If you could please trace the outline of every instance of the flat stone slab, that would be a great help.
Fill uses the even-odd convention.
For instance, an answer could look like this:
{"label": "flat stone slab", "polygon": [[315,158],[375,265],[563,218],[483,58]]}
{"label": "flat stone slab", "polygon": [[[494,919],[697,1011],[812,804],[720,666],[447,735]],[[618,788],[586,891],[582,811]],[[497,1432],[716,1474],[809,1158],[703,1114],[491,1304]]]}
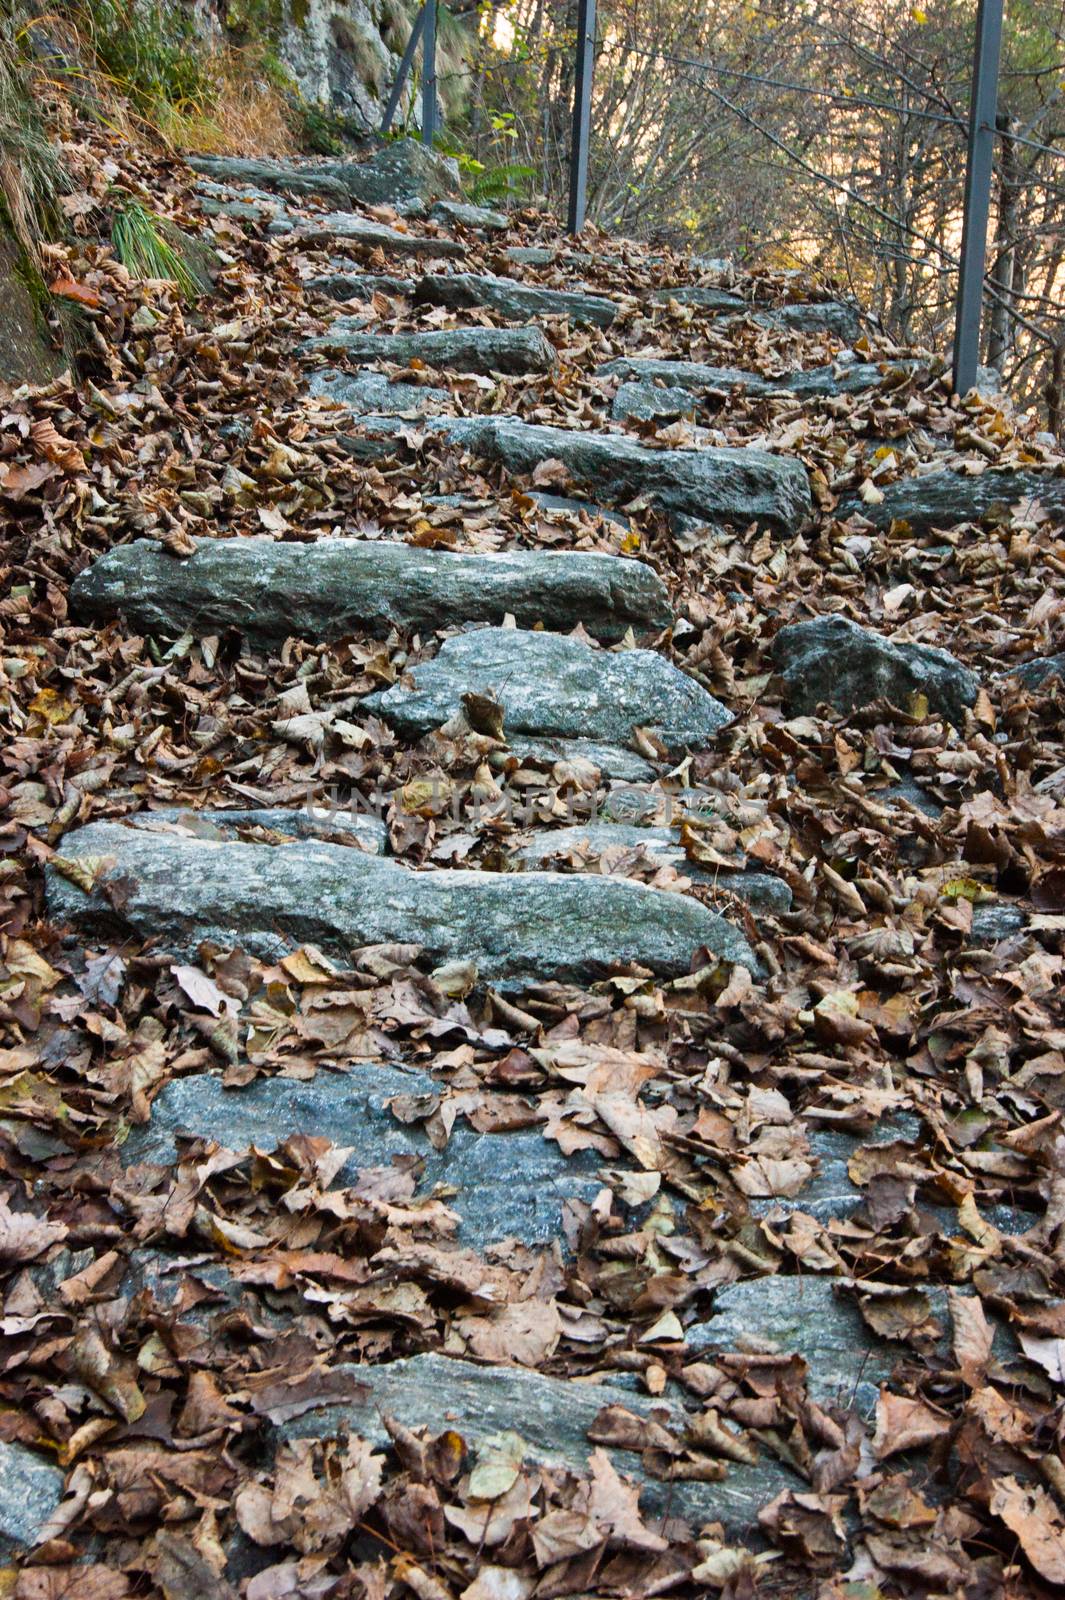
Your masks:
{"label": "flat stone slab", "polygon": [[773,661],[782,678],[788,705],[801,714],[813,713],[821,703],[846,712],[884,698],[901,710],[907,710],[911,696],[924,695],[931,710],[942,712],[954,722],[963,722],[965,708],[975,704],[980,679],[947,651],[921,644],[896,642],[840,616],[827,616],[785,627],[775,637],[772,648]]}
{"label": "flat stone slab", "polygon": [[618,309],[616,303],[605,297],[586,293],[545,288],[490,274],[461,273],[450,275],[427,275],[417,282],[414,292],[415,303],[440,305],[452,309],[486,306],[515,321],[527,321],[544,316],[566,317],[575,324],[609,327],[614,320]]}
{"label": "flat stone slab", "polygon": [[681,417],[695,418],[699,408],[699,402],[692,390],[674,385],[661,385],[648,381],[621,383],[610,406],[610,416],[616,421],[673,419]]}
{"label": "flat stone slab", "polygon": [[312,218],[277,218],[268,225],[267,232],[273,237],[293,236],[311,243],[349,243],[369,250],[381,249],[385,254],[460,258],[466,255],[466,245],[450,237],[407,232],[346,212],[335,212]]}
{"label": "flat stone slab", "polygon": [[[545,1376],[521,1367],[485,1366],[437,1354],[424,1354],[377,1365],[334,1368],[334,1375],[351,1376],[352,1398],[326,1403],[280,1426],[284,1439],[333,1437],[343,1426],[380,1449],[391,1443],[381,1417],[387,1415],[409,1428],[426,1427],[434,1434],[454,1428],[474,1450],[502,1432],[515,1431],[527,1443],[527,1460],[586,1474],[593,1445],[586,1436],[603,1407],[616,1404],[645,1417],[655,1411],[682,1428],[685,1414],[677,1402],[653,1398],[622,1382],[593,1384]],[[648,1476],[638,1453],[616,1450],[608,1452],[617,1471],[640,1483],[642,1510],[655,1516],[681,1516],[696,1526],[718,1520],[738,1534],[757,1526],[757,1511],[785,1488],[799,1489],[802,1481],[769,1457],[752,1466],[729,1463],[727,1477],[718,1483],[664,1482]]]}
{"label": "flat stone slab", "polygon": [[212,808],[162,807],[123,818],[126,825],[152,831],[179,829],[185,834],[207,840],[239,840],[250,829],[260,829],[296,839],[320,839],[343,834],[364,850],[376,855],[388,854],[389,836],[387,826],[378,818],[348,809],[308,806],[299,809],[276,807],[250,808]]}
{"label": "flat stone slab", "polygon": [[401,278],[395,275],[375,273],[360,273],[343,270],[307,280],[305,287],[308,291],[314,291],[340,301],[359,299],[369,301],[377,291],[394,296],[411,297],[416,280]]}
{"label": "flat stone slab", "polygon": [[542,831],[515,852],[517,859],[535,868],[552,862],[557,857],[575,851],[596,860],[607,849],[640,849],[655,864],[668,865],[694,882],[709,885],[736,896],[754,908],[771,912],[786,913],[791,909],[792,895],[786,884],[773,874],[739,869],[731,871],[703,866],[690,860],[679,840],[678,830],[664,827],[648,827],[617,822],[605,821]]}
{"label": "flat stone slab", "polygon": [[478,231],[495,232],[507,230],[510,221],[505,214],[495,209],[461,201],[444,199],[436,202],[432,207],[429,214],[434,219],[449,225],[457,225]]}
{"label": "flat stone slab", "polygon": [[802,398],[857,393],[876,388],[888,381],[898,367],[884,368],[874,363],[841,363],[773,376],[737,368],[716,366],[698,362],[651,358],[625,357],[610,361],[597,369],[596,376],[620,376],[628,382],[661,383],[671,388],[686,389],[736,390],[755,395],[766,395],[786,391]]}
{"label": "flat stone slab", "polygon": [[568,1200],[591,1201],[603,1185],[598,1173],[603,1158],[588,1150],[567,1157],[536,1128],[481,1135],[460,1118],[442,1152],[434,1149],[419,1123],[404,1124],[391,1113],[390,1102],[398,1096],[433,1096],[439,1089],[429,1075],[376,1064],[356,1063],[344,1074],[321,1071],[306,1084],[282,1077],[260,1078],[243,1088],[228,1090],[214,1074],[198,1074],[170,1081],[152,1103],[151,1122],[133,1129],[121,1149],[123,1164],[175,1162],[177,1134],[213,1139],[236,1151],[271,1150],[295,1133],[324,1138],[352,1152],[334,1180],[334,1186],[354,1185],[360,1169],[388,1166],[394,1159],[415,1156],[425,1164],[416,1193],[424,1198],[441,1183],[457,1190],[445,1203],[461,1217],[458,1243],[479,1250],[512,1236],[531,1246],[549,1244],[561,1237],[563,1204]]}
{"label": "flat stone slab", "polygon": [[63,1496],[65,1477],[64,1472],[33,1450],[17,1442],[0,1442],[0,1555],[7,1557],[29,1549],[40,1542],[42,1533]]}
{"label": "flat stone slab", "polygon": [[604,777],[631,783],[651,783],[658,775],[652,764],[629,749],[592,740],[532,738],[518,735],[509,738],[508,749],[520,760],[552,765],[558,763],[587,762],[598,768]]}
{"label": "flat stone slab", "polygon": [[1013,665],[1005,672],[997,675],[1002,678],[1014,677],[1030,688],[1039,688],[1055,677],[1065,682],[1065,651],[1050,656],[1034,658],[1026,662]]}
{"label": "flat stone slab", "polygon": [[80,575],[71,595],[77,613],[94,619],[122,614],[140,631],[165,639],[189,632],[203,636],[236,626],[256,645],[280,645],[286,638],[337,639],[364,628],[384,635],[394,626],[430,631],[467,622],[500,623],[509,612],[524,627],[570,628],[581,622],[594,637],[621,638],[630,626],[639,631],[667,627],[673,616],[663,582],[647,563],[603,553],[520,551],[484,554],[423,549],[400,543],[323,538],[312,543],[281,543],[262,537],[199,541],[193,555],[178,561],[154,541],[144,540],[113,548]]}
{"label": "flat stone slab", "polygon": [[403,139],[386,144],[367,161],[331,160],[298,163],[281,159],[220,156],[195,156],[188,159],[194,170],[225,183],[249,184],[271,191],[297,196],[309,196],[329,201],[354,201],[369,205],[396,204],[430,200],[440,196],[460,196],[461,188],[457,162],[426,147],[419,140]]}
{"label": "flat stone slab", "polygon": [[483,981],[509,986],[549,978],[592,982],[615,964],[636,962],[663,974],[684,974],[700,945],[729,961],[757,965],[745,939],[728,922],[688,897],[656,891],[626,880],[546,873],[498,874],[464,870],[419,871],[349,846],[310,840],[272,845],[212,841],[98,822],[65,835],[62,859],[87,863],[95,875],[91,894],[53,866],[49,868],[48,901],[50,919],[94,937],[121,934],[154,941],[155,948],[193,956],[204,939],[272,962],[304,943],[314,944],[332,959],[346,961],[354,947],[393,942],[418,944],[433,966],[452,960],[471,961]]}
{"label": "flat stone slab", "polygon": [[578,432],[502,419],[470,419],[472,427],[461,430],[461,442],[483,458],[498,461],[513,473],[531,473],[543,460],[561,460],[578,486],[594,491],[595,498],[622,505],[643,496],[666,510],[689,514],[711,522],[758,523],[790,532],[804,526],[813,512],[806,471],[798,461],[759,450],[725,447],[687,451],[650,449],[622,435]]}
{"label": "flat stone slab", "polygon": [[447,411],[453,404],[451,392],[444,389],[392,380],[385,374],[367,371],[352,373],[329,370],[312,373],[307,390],[313,396],[338,401],[356,412],[416,418],[430,412],[435,408]]}
{"label": "flat stone slab", "polygon": [[350,318],[338,318],[326,333],[305,342],[300,348],[305,351],[323,350],[340,354],[353,363],[387,362],[407,367],[413,359],[443,370],[484,374],[495,372],[516,375],[550,372],[556,361],[555,350],[537,326],[509,329],[475,328],[392,334],[367,333]]}
{"label": "flat stone slab", "polygon": [[578,638],[553,633],[506,629],[483,629],[446,639],[435,658],[410,670],[411,687],[402,682],[369,696],[361,703],[409,736],[420,736],[439,727],[462,710],[464,694],[494,697],[502,704],[504,730],[538,736],[593,739],[618,746],[630,742],[633,726],[651,727],[670,749],[704,745],[732,720],[731,714],[702,687],[655,652],[645,650],[597,651]]}
{"label": "flat stone slab", "polygon": [[937,527],[945,529],[967,522],[979,522],[1001,511],[1006,517],[1012,509],[1036,501],[1056,519],[1065,518],[1065,476],[1023,471],[986,471],[974,477],[948,471],[942,471],[906,478],[882,487],[883,501],[871,506],[855,496],[841,503],[835,514],[840,518],[859,516],[884,529],[895,520],[905,520],[916,533]]}
{"label": "flat stone slab", "polygon": [[672,301],[678,304],[692,306],[718,313],[736,313],[751,309],[750,303],[737,293],[712,286],[682,285],[657,289],[651,297],[655,303],[666,304]]}
{"label": "flat stone slab", "polygon": [[690,1355],[776,1349],[785,1354],[799,1353],[809,1365],[809,1391],[817,1402],[857,1406],[867,1416],[876,1405],[879,1384],[887,1380],[904,1350],[881,1339],[867,1327],[853,1298],[845,1298],[829,1278],[810,1275],[795,1277],[772,1275],[730,1285],[714,1294],[714,1315],[687,1331],[686,1342]]}

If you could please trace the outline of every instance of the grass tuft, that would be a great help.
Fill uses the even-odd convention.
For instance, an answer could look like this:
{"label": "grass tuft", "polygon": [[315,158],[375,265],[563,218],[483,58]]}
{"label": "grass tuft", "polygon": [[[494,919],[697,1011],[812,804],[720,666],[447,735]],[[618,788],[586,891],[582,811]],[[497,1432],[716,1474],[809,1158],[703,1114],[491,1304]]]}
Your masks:
{"label": "grass tuft", "polygon": [[158,279],[174,281],[183,299],[194,300],[200,293],[200,283],[192,267],[167,236],[167,224],[135,199],[128,199],[116,212],[112,227],[112,241],[117,256],[132,277],[143,280]]}

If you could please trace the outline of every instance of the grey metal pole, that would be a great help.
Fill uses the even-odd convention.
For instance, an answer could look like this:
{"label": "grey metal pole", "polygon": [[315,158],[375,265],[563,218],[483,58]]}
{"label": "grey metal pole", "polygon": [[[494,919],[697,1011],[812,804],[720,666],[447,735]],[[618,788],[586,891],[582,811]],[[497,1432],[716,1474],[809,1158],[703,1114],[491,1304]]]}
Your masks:
{"label": "grey metal pole", "polygon": [[953,373],[953,391],[964,396],[976,382],[979,360],[987,234],[990,210],[1004,0],[979,0],[978,5],[969,127],[961,259],[955,322]]}
{"label": "grey metal pole", "polygon": [[579,233],[584,224],[586,213],[588,161],[590,130],[591,100],[596,22],[596,0],[579,0],[576,68],[570,158],[570,181],[567,228],[570,234]]}
{"label": "grey metal pole", "polygon": [[437,129],[437,86],[436,63],[437,0],[425,0],[424,10],[422,108],[422,142],[431,145],[435,137]]}
{"label": "grey metal pole", "polygon": [[387,102],[381,126],[381,133],[387,133],[390,129],[404,89],[425,24],[425,10],[424,6],[418,13]]}

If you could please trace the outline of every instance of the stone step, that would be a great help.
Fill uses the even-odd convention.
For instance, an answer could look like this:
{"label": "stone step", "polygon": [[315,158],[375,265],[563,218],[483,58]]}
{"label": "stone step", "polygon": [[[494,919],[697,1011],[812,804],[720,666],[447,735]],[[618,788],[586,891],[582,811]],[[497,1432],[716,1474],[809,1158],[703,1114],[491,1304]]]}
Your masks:
{"label": "stone step", "polygon": [[265,807],[255,808],[221,808],[159,807],[121,819],[128,826],[157,832],[179,828],[182,833],[205,840],[237,840],[247,837],[249,830],[259,829],[297,839],[322,839],[341,834],[372,855],[385,855],[389,849],[388,827],[377,817],[338,807],[320,807],[309,804],[300,808]]}
{"label": "stone step", "polygon": [[[571,474],[576,488],[593,494],[600,500],[625,505],[641,498],[677,516],[688,516],[700,527],[753,523],[786,533],[806,527],[814,508],[806,472],[799,460],[749,447],[706,447],[689,450],[660,450],[645,446],[622,434],[584,432],[526,423],[515,417],[431,417],[420,418],[419,430],[439,434],[481,458],[500,463],[514,474],[531,474],[542,461],[561,461]],[[381,439],[395,440],[400,449],[405,425],[394,416],[355,413],[363,433],[352,446],[376,445]],[[329,394],[340,404],[346,403],[342,385],[330,378]]]}
{"label": "stone step", "polygon": [[305,942],[316,945],[333,960],[346,961],[353,947],[396,942],[420,945],[432,966],[455,959],[473,962],[481,980],[507,987],[545,979],[591,982],[617,963],[636,962],[666,976],[688,972],[692,955],[701,945],[728,961],[757,966],[746,940],[732,925],[686,896],[653,890],[625,880],[544,873],[496,874],[463,870],[416,870],[345,845],[304,841],[276,845],[218,842],[99,821],[65,836],[62,859],[82,863],[96,875],[89,893],[53,862],[47,875],[50,918],[92,937],[121,934],[152,940],[156,948],[192,958],[204,940],[273,962]]}
{"label": "stone step", "polygon": [[371,300],[374,294],[380,292],[388,295],[408,298],[412,297],[416,279],[402,278],[391,274],[353,272],[345,268],[306,281],[305,288],[337,300]]}
{"label": "stone step", "polygon": [[603,296],[524,284],[509,278],[486,274],[461,273],[449,275],[425,275],[414,284],[415,303],[439,305],[451,309],[488,307],[513,321],[525,321],[547,316],[567,317],[574,324],[608,328],[614,320],[618,309],[615,302]]}
{"label": "stone step", "polygon": [[515,852],[517,859],[532,867],[553,866],[558,856],[567,857],[573,852],[595,861],[608,849],[638,849],[656,865],[667,865],[696,883],[709,885],[739,898],[758,910],[784,914],[791,909],[792,895],[786,884],[774,874],[740,868],[729,870],[701,865],[688,858],[676,828],[632,825],[623,822],[603,821],[541,831]]}
{"label": "stone step", "polygon": [[385,374],[372,371],[341,372],[334,369],[311,373],[307,391],[313,396],[343,404],[356,412],[414,418],[436,413],[448,413],[453,409],[454,400],[449,390],[391,379]]}
{"label": "stone step", "polygon": [[690,285],[657,290],[652,298],[659,303],[674,302],[727,315],[747,315],[763,325],[784,327],[793,331],[813,333],[828,332],[849,344],[861,336],[863,329],[863,317],[858,307],[852,303],[836,300],[801,302],[771,307],[748,301],[736,293],[711,286]]}
{"label": "stone step", "polygon": [[[498,462],[514,474],[531,474],[544,460],[562,461],[578,488],[594,494],[596,499],[624,506],[641,497],[667,511],[691,516],[703,524],[757,524],[791,534],[808,524],[814,508],[805,469],[798,460],[756,449],[725,447],[657,451],[620,434],[591,433],[525,423],[514,417],[428,418],[421,427],[445,436],[483,459]],[[393,417],[373,415],[359,417],[360,426],[372,435],[397,438],[403,427]]]}
{"label": "stone step", "polygon": [[952,722],[963,723],[965,708],[975,703],[979,687],[979,678],[945,650],[921,644],[892,640],[837,615],[812,619],[780,629],[772,644],[773,661],[783,680],[788,707],[802,714],[812,714],[822,702],[846,713],[883,697],[903,711],[908,709],[913,696],[925,696],[930,710],[943,712]]}
{"label": "stone step", "polygon": [[519,1238],[526,1245],[548,1245],[561,1236],[565,1200],[592,1200],[604,1184],[598,1175],[604,1159],[587,1149],[568,1157],[536,1127],[508,1133],[478,1133],[460,1118],[442,1150],[434,1149],[420,1123],[403,1123],[391,1114],[390,1103],[398,1096],[434,1096],[439,1086],[424,1072],[411,1072],[371,1062],[351,1062],[346,1073],[320,1071],[308,1084],[281,1077],[261,1078],[237,1090],[226,1089],[213,1073],[173,1079],[152,1102],[152,1121],[132,1130],[121,1151],[125,1166],[138,1162],[174,1163],[178,1134],[218,1141],[230,1150],[272,1149],[296,1132],[327,1140],[351,1153],[334,1180],[336,1186],[351,1186],[365,1166],[388,1166],[400,1157],[415,1157],[424,1164],[416,1192],[424,1198],[440,1183],[458,1191],[445,1202],[462,1219],[456,1241],[479,1252],[506,1238]]}
{"label": "stone step", "polygon": [[268,224],[267,233],[273,237],[291,237],[309,244],[352,244],[368,250],[380,249],[386,254],[460,259],[466,255],[466,246],[459,240],[446,236],[405,232],[348,212],[335,212],[315,217],[278,217]]}
{"label": "stone step", "polygon": [[906,521],[916,533],[935,528],[947,529],[966,522],[980,522],[1001,512],[1007,518],[1010,509],[1035,501],[1054,519],[1065,519],[1065,477],[1047,472],[1019,471],[986,471],[974,476],[942,470],[881,486],[882,500],[872,505],[856,496],[842,502],[835,513],[841,520],[856,515],[883,529],[896,520]]}
{"label": "stone step", "polygon": [[309,339],[300,348],[305,352],[320,350],[344,356],[350,363],[365,364],[381,361],[407,367],[413,359],[440,370],[485,374],[497,372],[512,375],[547,373],[555,366],[555,350],[538,327],[533,326],[511,329],[475,328],[391,334],[365,333],[358,319],[338,318],[325,334]]}
{"label": "stone step", "polygon": [[282,543],[263,537],[201,540],[190,557],[177,560],[154,541],[142,540],[111,549],[77,577],[71,599],[78,614],[92,619],[123,615],[139,631],[167,639],[189,632],[201,637],[234,626],[257,645],[280,645],[286,638],[335,639],[362,628],[384,634],[393,626],[429,631],[466,622],[500,623],[510,613],[524,627],[570,628],[580,623],[596,638],[617,639],[631,627],[639,631],[668,627],[672,615],[665,587],[653,569],[643,562],[604,553],[522,551],[482,554],[429,550],[399,543],[324,538],[311,543]]}
{"label": "stone step", "polygon": [[41,1542],[46,1525],[57,1509],[63,1495],[66,1474],[44,1456],[20,1443],[0,1440],[0,1557],[13,1559]]}
{"label": "stone step", "polygon": [[457,200],[443,199],[435,202],[428,212],[429,218],[450,225],[456,225],[476,231],[489,233],[504,231],[510,227],[509,218],[503,213],[492,208]]}
{"label": "stone step", "polygon": [[435,1096],[440,1088],[428,1074],[372,1063],[346,1063],[352,1070],[339,1073],[320,1070],[313,1080],[303,1083],[279,1076],[258,1079],[241,1089],[224,1088],[220,1077],[202,1073],[170,1081],[153,1101],[150,1123],[133,1129],[122,1148],[123,1164],[175,1162],[177,1135],[216,1140],[234,1151],[271,1150],[294,1134],[325,1138],[351,1153],[334,1180],[335,1186],[353,1186],[361,1169],[389,1166],[395,1159],[415,1157],[424,1164],[416,1193],[426,1198],[438,1184],[457,1190],[445,1202],[460,1218],[458,1244],[481,1251],[511,1236],[530,1246],[546,1245],[562,1237],[562,1211],[566,1200],[591,1201],[603,1186],[599,1173],[604,1158],[586,1149],[568,1157],[536,1127],[511,1132],[479,1133],[459,1118],[442,1152],[433,1148],[420,1123],[406,1124],[392,1114],[389,1103],[397,1097]]}
{"label": "stone step", "polygon": [[859,362],[834,364],[772,377],[738,368],[714,366],[698,362],[665,359],[624,357],[613,360],[596,369],[596,376],[620,376],[631,389],[625,403],[629,404],[653,394],[653,385],[660,383],[680,389],[738,390],[752,395],[766,395],[783,391],[805,398],[857,393],[876,388],[898,377],[901,367]]}
{"label": "stone step", "polygon": [[282,159],[221,156],[190,156],[189,165],[196,171],[222,183],[251,185],[286,195],[369,205],[425,203],[440,197],[461,198],[461,183],[457,163],[412,138],[389,142],[365,162],[339,159],[295,162]]}
{"label": "stone step", "polygon": [[575,763],[588,764],[598,769],[602,777],[635,784],[653,782],[659,774],[650,763],[629,749],[589,739],[537,738],[516,735],[508,737],[508,751],[521,762],[554,767],[558,762],[571,767]]}
{"label": "stone step", "polygon": [[[652,1398],[626,1381],[591,1383],[546,1376],[517,1366],[489,1366],[431,1352],[376,1365],[331,1369],[335,1381],[340,1374],[351,1377],[351,1399],[329,1399],[279,1427],[284,1439],[333,1437],[343,1426],[377,1448],[387,1448],[391,1440],[381,1418],[387,1415],[409,1428],[427,1427],[432,1434],[454,1428],[475,1451],[506,1431],[516,1431],[526,1444],[528,1460],[585,1474],[593,1447],[587,1435],[603,1408],[615,1404],[645,1417],[656,1410],[679,1431],[684,1429],[686,1412],[675,1398]],[[721,1482],[662,1481],[651,1476],[637,1452],[609,1450],[614,1469],[639,1483],[641,1509],[649,1515],[683,1517],[697,1530],[705,1522],[722,1522],[731,1533],[748,1533],[757,1526],[757,1511],[786,1488],[801,1492],[804,1481],[767,1455],[753,1465],[726,1462],[727,1474]]]}
{"label": "stone step", "polygon": [[600,651],[570,635],[489,627],[447,639],[434,658],[411,669],[401,682],[367,697],[361,706],[385,718],[406,736],[419,737],[443,725],[462,710],[465,695],[493,698],[502,706],[504,730],[541,737],[588,738],[616,745],[630,744],[634,727],[650,728],[669,750],[705,747],[732,719],[731,714],[696,682],[651,650]]}

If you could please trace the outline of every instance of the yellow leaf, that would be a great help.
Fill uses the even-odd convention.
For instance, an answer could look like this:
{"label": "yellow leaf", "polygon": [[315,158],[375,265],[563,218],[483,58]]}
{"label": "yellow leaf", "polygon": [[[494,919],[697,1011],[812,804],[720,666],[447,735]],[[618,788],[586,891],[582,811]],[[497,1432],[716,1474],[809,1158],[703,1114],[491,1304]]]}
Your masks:
{"label": "yellow leaf", "polygon": [[955,900],[964,899],[977,903],[993,900],[994,896],[977,880],[967,877],[960,877],[951,880],[943,886],[940,892],[942,898]]}
{"label": "yellow leaf", "polygon": [[918,7],[914,7],[911,11],[911,18],[917,24],[922,26],[928,24],[928,15],[924,10]]}
{"label": "yellow leaf", "polygon": [[41,716],[49,726],[68,722],[76,709],[73,702],[67,700],[54,689],[46,688],[41,690],[29,704],[29,711]]}
{"label": "yellow leaf", "polygon": [[640,535],[635,531],[629,531],[621,543],[620,549],[622,553],[628,555],[633,554],[640,549],[641,543]]}

